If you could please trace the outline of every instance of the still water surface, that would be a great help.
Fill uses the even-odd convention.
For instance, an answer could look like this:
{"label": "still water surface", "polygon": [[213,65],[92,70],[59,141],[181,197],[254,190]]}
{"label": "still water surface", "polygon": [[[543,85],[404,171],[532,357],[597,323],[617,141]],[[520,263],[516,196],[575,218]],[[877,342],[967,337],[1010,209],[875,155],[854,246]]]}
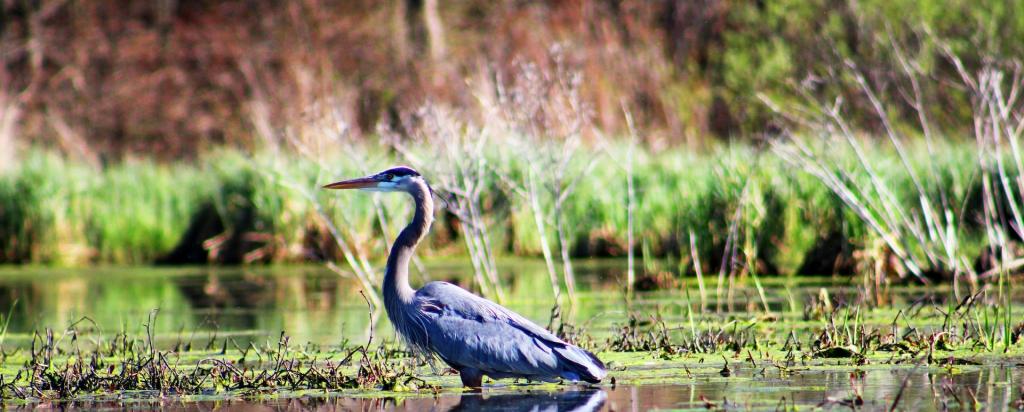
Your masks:
{"label": "still water surface", "polygon": [[[104,268],[80,269],[0,268],[0,311],[12,313],[4,347],[28,347],[33,332],[50,328],[58,334],[72,325],[78,330],[105,336],[120,332],[141,333],[151,316],[158,343],[166,347],[187,341],[200,346],[214,339],[230,338],[239,345],[274,343],[283,331],[296,343],[335,347],[348,342],[364,342],[373,326],[374,335],[386,339],[394,336],[385,318],[373,323],[355,282],[318,267],[206,268]],[[500,384],[488,389],[484,395],[462,395],[455,391],[390,398],[380,398],[314,393],[291,399],[265,400],[256,405],[240,399],[156,399],[144,393],[126,394],[116,401],[101,399],[78,401],[77,406],[88,407],[193,409],[261,407],[270,410],[495,410],[518,411],[693,409],[768,409],[796,405],[844,409],[859,394],[865,410],[888,409],[903,387],[899,404],[905,411],[969,407],[976,401],[985,410],[1005,410],[1020,398],[1024,374],[1021,360],[1007,360],[947,369],[888,365],[866,366],[861,374],[847,370],[807,369],[784,376],[774,370],[737,364],[729,378],[704,369],[684,378],[649,379],[638,385],[605,385],[599,388],[569,387],[555,391]],[[581,303],[576,311],[565,316],[604,342],[627,317],[627,304],[621,293],[623,262],[582,262],[577,269]],[[503,264],[509,307],[544,325],[548,321],[553,295],[541,262],[516,261]],[[781,312],[818,294],[824,285],[839,300],[852,296],[856,279],[793,278],[764,280],[770,308]],[[672,291],[642,292],[629,309],[641,313],[660,313],[669,325],[680,325],[686,318],[684,295],[675,284]],[[469,268],[461,263],[435,263],[428,266],[428,278],[448,280],[468,287]],[[732,300],[720,303],[739,313],[759,310],[762,304],[752,284],[735,287]],[[892,294],[897,308],[948,295],[948,289],[911,287]],[[658,362],[653,358],[648,368],[652,376],[660,376]]]}

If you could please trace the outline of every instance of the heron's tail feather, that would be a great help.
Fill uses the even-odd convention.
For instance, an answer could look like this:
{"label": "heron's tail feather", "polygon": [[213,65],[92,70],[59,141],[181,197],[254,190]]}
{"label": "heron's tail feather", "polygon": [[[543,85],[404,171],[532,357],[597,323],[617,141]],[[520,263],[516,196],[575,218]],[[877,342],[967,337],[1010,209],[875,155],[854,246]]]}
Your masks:
{"label": "heron's tail feather", "polygon": [[575,346],[567,345],[566,346],[555,350],[562,362],[562,377],[566,379],[575,380],[580,380],[592,383],[598,383],[604,378],[607,373],[605,365],[592,353]]}

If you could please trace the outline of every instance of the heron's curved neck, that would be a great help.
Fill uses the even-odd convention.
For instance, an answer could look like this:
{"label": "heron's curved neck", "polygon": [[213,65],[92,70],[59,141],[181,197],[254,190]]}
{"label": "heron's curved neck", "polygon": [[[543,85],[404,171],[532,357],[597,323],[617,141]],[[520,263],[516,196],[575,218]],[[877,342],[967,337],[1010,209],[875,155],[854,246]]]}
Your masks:
{"label": "heron's curved neck", "polygon": [[401,232],[393,243],[388,259],[383,286],[383,292],[385,305],[389,313],[395,313],[396,305],[400,303],[410,303],[416,290],[410,286],[408,278],[409,262],[413,255],[415,247],[428,232],[433,219],[433,202],[430,190],[423,181],[412,185],[412,189],[408,192],[412,197],[415,203],[415,212],[412,220]]}

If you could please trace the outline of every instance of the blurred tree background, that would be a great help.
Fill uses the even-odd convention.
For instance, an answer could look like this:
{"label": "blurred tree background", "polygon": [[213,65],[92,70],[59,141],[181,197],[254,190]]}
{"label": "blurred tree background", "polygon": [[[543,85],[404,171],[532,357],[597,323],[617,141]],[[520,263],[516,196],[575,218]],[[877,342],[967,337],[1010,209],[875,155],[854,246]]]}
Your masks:
{"label": "blurred tree background", "polygon": [[[247,148],[257,146],[261,128],[272,130],[301,120],[306,110],[321,103],[339,107],[356,137],[372,135],[380,123],[401,132],[403,114],[427,102],[465,108],[481,78],[506,76],[518,63],[527,62],[550,68],[563,65],[583,74],[582,92],[599,130],[624,135],[623,105],[631,109],[649,144],[700,147],[719,139],[750,139],[777,129],[757,93],[783,100],[794,94],[794,85],[817,85],[839,95],[853,82],[839,74],[832,80],[813,77],[841,64],[859,66],[891,107],[907,107],[895,74],[900,72],[890,44],[899,44],[927,79],[957,76],[932,39],[943,39],[971,68],[980,66],[987,55],[1021,56],[1024,21],[1021,2],[951,0],[820,0],[518,1],[496,2],[475,0],[443,2],[437,0],[357,1],[309,0],[286,2],[260,0],[204,1],[176,0],[137,1],[5,0],[0,8],[0,100],[4,111],[0,126],[18,130],[2,134],[22,144],[51,146],[95,164],[139,153],[167,159],[189,157],[220,145]],[[959,113],[940,108],[948,125],[969,124],[969,104]],[[924,93],[931,99],[958,99],[935,80]],[[851,96],[847,111],[868,110],[867,104]],[[915,116],[909,109],[895,116]]]}
{"label": "blurred tree background", "polygon": [[[401,221],[402,205],[307,193],[328,178],[356,175],[396,162],[410,163],[437,179],[467,175],[455,162],[472,156],[488,173],[471,179],[485,195],[477,199],[502,252],[527,256],[547,255],[542,234],[557,237],[561,256],[623,256],[627,251],[662,257],[696,257],[711,271],[729,249],[742,249],[747,265],[765,273],[847,273],[888,259],[889,247],[876,246],[891,230],[872,230],[826,186],[804,173],[809,168],[764,155],[763,142],[803,135],[826,137],[843,134],[865,142],[867,155],[821,140],[824,167],[844,167],[841,182],[890,182],[896,187],[879,211],[898,203],[913,213],[931,196],[945,209],[926,213],[954,217],[965,258],[982,272],[994,267],[982,253],[996,206],[980,217],[982,193],[999,205],[980,176],[995,172],[984,156],[995,150],[985,130],[1024,130],[1011,125],[1024,114],[1018,94],[1023,76],[1024,2],[988,0],[689,0],[443,1],[436,0],[146,1],[0,0],[0,262],[234,263],[315,260],[340,254],[326,221],[345,220],[346,242],[386,250],[387,215]],[[529,202],[509,183],[532,172],[550,178],[546,201]],[[461,230],[447,214],[432,249],[441,255],[456,251]],[[909,160],[891,150],[889,138],[899,134],[913,153]],[[570,200],[558,194],[574,175],[586,176]],[[927,170],[931,183],[919,185],[912,169]],[[1024,160],[1016,170],[1000,170],[1001,180],[1024,173]],[[972,76],[989,82],[982,93],[972,90]],[[635,191],[636,216],[626,209]],[[985,112],[985,101],[1005,105]],[[1020,200],[1008,189],[1008,203]]]}

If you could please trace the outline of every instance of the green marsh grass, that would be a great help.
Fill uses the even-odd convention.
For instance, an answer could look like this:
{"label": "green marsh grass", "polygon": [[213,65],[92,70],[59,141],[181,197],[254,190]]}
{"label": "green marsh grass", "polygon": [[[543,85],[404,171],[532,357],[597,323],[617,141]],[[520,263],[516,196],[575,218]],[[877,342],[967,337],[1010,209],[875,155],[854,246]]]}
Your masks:
{"label": "green marsh grass", "polygon": [[[335,253],[323,240],[326,232],[309,199],[319,202],[332,220],[345,228],[345,240],[366,258],[383,256],[385,238],[392,238],[408,214],[406,199],[398,196],[378,196],[391,233],[383,234],[373,197],[323,191],[317,188],[331,179],[360,175],[402,161],[366,148],[368,163],[362,169],[342,160],[319,163],[286,152],[248,154],[230,150],[217,151],[187,163],[164,164],[142,159],[129,160],[96,169],[43,150],[29,150],[17,168],[0,177],[0,261],[71,265],[98,263],[132,264],[154,262],[185,242],[207,242],[205,253],[217,252],[209,247],[217,234],[239,242],[238,261],[288,262],[314,259]],[[849,261],[857,250],[865,256],[876,246],[876,236],[819,181],[768,152],[744,145],[697,154],[683,150],[637,151],[635,168],[636,202],[634,248],[646,247],[653,258],[671,258],[694,274],[693,262],[700,261],[702,274],[716,274],[725,262],[727,274],[746,267],[760,276],[812,271],[827,275],[840,253]],[[627,256],[627,185],[621,168],[594,166],[579,183],[564,211],[573,256]],[[489,220],[493,247],[500,255],[539,256],[537,229],[526,200],[507,192],[498,179],[491,179],[492,187],[484,188],[481,203]],[[971,202],[979,184],[971,146],[951,143],[940,158],[916,155],[912,164],[922,169],[934,161],[943,178],[936,182],[951,197]],[[879,148],[868,153],[878,172],[898,191],[895,196],[912,209],[917,195],[894,154]],[[423,254],[462,251],[452,240],[460,234],[449,216],[442,213]],[[958,235],[963,248],[976,256],[984,249],[982,226],[970,224],[978,206],[967,202],[960,207],[967,218]],[[201,238],[185,238],[186,232],[211,210],[219,226]],[[851,154],[840,151],[832,155],[837,169],[853,161]],[[853,273],[854,266],[836,267],[840,273]],[[940,187],[929,187],[938,198]],[[510,163],[511,170],[527,166]],[[852,173],[851,179],[866,178]]]}

